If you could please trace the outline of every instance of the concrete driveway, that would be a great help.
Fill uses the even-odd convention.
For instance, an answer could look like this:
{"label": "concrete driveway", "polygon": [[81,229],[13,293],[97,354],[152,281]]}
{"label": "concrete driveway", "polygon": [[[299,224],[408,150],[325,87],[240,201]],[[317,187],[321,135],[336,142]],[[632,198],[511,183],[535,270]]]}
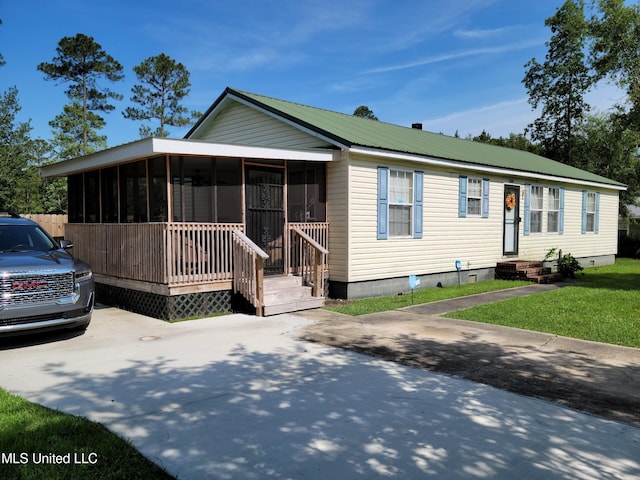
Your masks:
{"label": "concrete driveway", "polygon": [[181,479],[369,479],[378,478],[623,479],[640,478],[640,429],[580,413],[540,400],[524,397],[486,386],[295,339],[295,332],[310,321],[290,314],[266,318],[237,315],[171,324],[110,308],[99,308],[86,334],[55,342],[35,344],[0,343],[0,386],[32,401],[95,420],[131,441],[142,453]]}

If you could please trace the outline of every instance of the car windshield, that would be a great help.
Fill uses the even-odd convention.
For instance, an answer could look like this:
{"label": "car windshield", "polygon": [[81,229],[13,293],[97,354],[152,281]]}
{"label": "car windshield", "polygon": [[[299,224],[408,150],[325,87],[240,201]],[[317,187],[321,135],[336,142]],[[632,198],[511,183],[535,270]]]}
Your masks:
{"label": "car windshield", "polygon": [[47,252],[58,247],[45,232],[39,227],[35,225],[0,225],[0,251],[10,252],[23,251],[42,251]]}

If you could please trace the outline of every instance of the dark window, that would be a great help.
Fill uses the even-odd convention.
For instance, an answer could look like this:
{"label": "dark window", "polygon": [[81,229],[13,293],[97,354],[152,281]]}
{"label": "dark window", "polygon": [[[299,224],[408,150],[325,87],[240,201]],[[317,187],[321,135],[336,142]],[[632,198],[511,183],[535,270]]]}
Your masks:
{"label": "dark window", "polygon": [[326,221],[326,165],[323,163],[315,163],[296,161],[288,162],[288,184],[287,188],[288,200],[288,218],[289,222],[322,222]]}
{"label": "dark window", "polygon": [[68,218],[70,223],[84,223],[83,204],[84,191],[83,186],[83,173],[68,176]]}
{"label": "dark window", "polygon": [[141,161],[120,166],[120,221],[123,223],[140,223],[147,222],[147,192],[146,161]]}
{"label": "dark window", "polygon": [[216,221],[220,223],[238,223],[242,222],[242,186],[241,163],[239,159],[234,159],[220,158],[215,160],[216,190]]}
{"label": "dark window", "polygon": [[149,198],[150,222],[165,222],[168,220],[167,207],[167,186],[165,160],[164,156],[148,160],[149,180]]}
{"label": "dark window", "polygon": [[101,186],[102,208],[101,217],[103,223],[118,223],[118,188],[117,167],[112,167],[101,170]]}
{"label": "dark window", "polygon": [[100,195],[99,180],[100,176],[99,171],[85,172],[85,223],[99,223],[99,209]]}
{"label": "dark window", "polygon": [[190,157],[171,157],[171,184],[173,200],[173,221],[200,222],[238,223],[242,221],[242,196],[240,159],[218,159]]}

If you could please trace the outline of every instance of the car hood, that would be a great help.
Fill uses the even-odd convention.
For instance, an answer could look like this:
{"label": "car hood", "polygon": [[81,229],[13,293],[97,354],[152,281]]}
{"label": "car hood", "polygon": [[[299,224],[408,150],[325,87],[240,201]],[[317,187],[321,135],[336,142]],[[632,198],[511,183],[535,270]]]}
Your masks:
{"label": "car hood", "polygon": [[63,250],[53,250],[49,252],[35,251],[3,252],[0,255],[0,272],[21,271],[27,269],[43,269],[48,270],[53,269],[70,270],[79,266],[72,255]]}

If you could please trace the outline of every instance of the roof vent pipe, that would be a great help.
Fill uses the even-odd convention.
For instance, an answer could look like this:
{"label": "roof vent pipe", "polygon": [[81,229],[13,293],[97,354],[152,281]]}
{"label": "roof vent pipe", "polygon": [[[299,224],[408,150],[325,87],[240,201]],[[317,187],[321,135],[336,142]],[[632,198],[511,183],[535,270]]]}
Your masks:
{"label": "roof vent pipe", "polygon": [[412,128],[415,129],[422,130],[423,128],[423,124],[421,123],[412,123]]}

